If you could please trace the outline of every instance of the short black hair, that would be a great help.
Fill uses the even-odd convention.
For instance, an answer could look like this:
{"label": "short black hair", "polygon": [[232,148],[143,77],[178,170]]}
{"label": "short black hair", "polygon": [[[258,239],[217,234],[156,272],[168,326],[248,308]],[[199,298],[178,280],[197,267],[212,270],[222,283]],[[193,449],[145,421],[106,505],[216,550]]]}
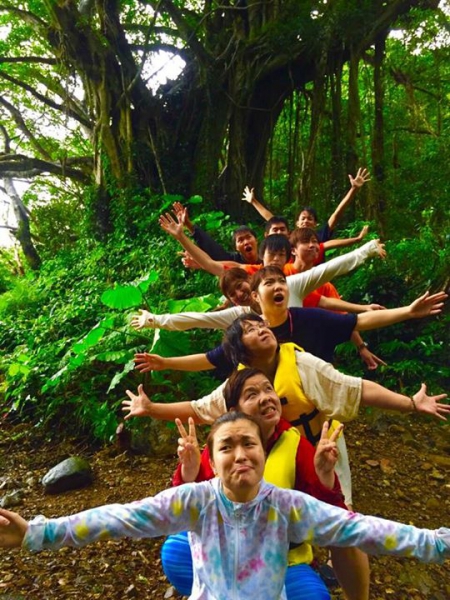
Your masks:
{"label": "short black hair", "polygon": [[263,259],[266,250],[270,252],[279,252],[284,251],[286,255],[286,259],[289,260],[291,253],[291,246],[289,240],[283,235],[277,234],[273,234],[266,237],[260,244],[258,253],[260,258]]}
{"label": "short black hair", "polygon": [[265,233],[267,234],[272,226],[273,225],[279,223],[283,223],[286,227],[289,232],[289,226],[288,222],[286,218],[282,216],[274,215],[268,220],[267,221],[265,225]]}
{"label": "short black hair", "polygon": [[234,244],[236,241],[236,237],[240,234],[246,233],[250,233],[252,235],[257,239],[257,236],[254,230],[247,226],[243,225],[242,225],[233,231],[232,238]]}
{"label": "short black hair", "polygon": [[300,208],[299,213],[299,218],[301,213],[304,212],[306,212],[312,215],[317,223],[318,221],[318,217],[316,209],[310,206],[304,206]]}

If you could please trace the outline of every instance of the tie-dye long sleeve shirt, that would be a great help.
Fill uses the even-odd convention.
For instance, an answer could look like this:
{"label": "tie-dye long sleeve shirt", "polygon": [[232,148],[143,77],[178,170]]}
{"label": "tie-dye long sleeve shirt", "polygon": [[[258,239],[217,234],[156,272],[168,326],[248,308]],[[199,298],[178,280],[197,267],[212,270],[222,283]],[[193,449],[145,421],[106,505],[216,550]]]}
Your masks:
{"label": "tie-dye long sleeve shirt", "polygon": [[167,490],[153,497],[129,504],[102,506],[70,516],[52,519],[38,517],[31,522],[23,543],[24,547],[31,550],[56,549],[66,546],[80,547],[95,541],[121,537],[140,538],[171,534],[185,530],[189,531],[194,570],[194,583],[190,599],[195,600],[229,600],[256,597],[260,600],[285,600],[284,583],[289,543],[307,541],[324,546],[357,546],[366,552],[418,557],[422,561],[442,561],[450,556],[450,529],[426,530],[373,517],[352,513],[321,502],[300,492],[277,488],[263,481],[255,499],[243,504],[231,502],[223,493],[220,480],[214,479],[207,482],[188,484]]}

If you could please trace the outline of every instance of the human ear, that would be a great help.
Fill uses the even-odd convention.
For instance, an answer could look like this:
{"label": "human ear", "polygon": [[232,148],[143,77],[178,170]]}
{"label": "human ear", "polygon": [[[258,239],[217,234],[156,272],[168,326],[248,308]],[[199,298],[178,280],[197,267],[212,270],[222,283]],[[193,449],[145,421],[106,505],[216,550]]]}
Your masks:
{"label": "human ear", "polygon": [[214,462],[211,458],[209,462],[211,467],[211,468],[215,476],[217,476],[217,472],[215,466],[214,467]]}
{"label": "human ear", "polygon": [[256,304],[260,304],[259,297],[259,295],[257,291],[252,291],[251,294],[252,301],[258,303]]}

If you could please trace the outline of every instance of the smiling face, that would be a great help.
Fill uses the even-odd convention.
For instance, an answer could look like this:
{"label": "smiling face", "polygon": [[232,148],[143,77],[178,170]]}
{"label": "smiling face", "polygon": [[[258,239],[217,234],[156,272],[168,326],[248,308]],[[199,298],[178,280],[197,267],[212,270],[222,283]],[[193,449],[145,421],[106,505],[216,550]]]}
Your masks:
{"label": "smiling face", "polygon": [[294,267],[297,267],[297,262],[310,268],[315,264],[318,258],[320,249],[320,245],[316,237],[311,237],[309,241],[301,242],[297,243],[295,247],[293,247],[292,252],[294,256]]}
{"label": "smiling face", "polygon": [[248,378],[243,385],[237,407],[239,411],[252,416],[257,420],[265,437],[269,437],[280,420],[281,412],[281,402],[272,385],[267,377],[262,373]]}
{"label": "smiling face", "polygon": [[235,502],[246,502],[252,500],[257,494],[263,474],[265,461],[265,455],[257,425],[248,420],[240,419],[233,422],[224,422],[214,433],[211,457],[211,464],[217,476],[221,479],[226,497]]}
{"label": "smiling face", "polygon": [[236,249],[243,257],[245,261],[249,264],[254,264],[258,262],[257,243],[255,236],[248,231],[239,233],[235,236],[235,245]]}
{"label": "smiling face", "polygon": [[236,284],[230,285],[227,294],[228,299],[234,304],[240,306],[250,306],[251,302],[251,290],[249,281],[242,280],[236,281]]}
{"label": "smiling face", "polygon": [[307,227],[310,228],[314,228],[317,226],[317,222],[313,214],[312,215],[309,211],[303,210],[299,215],[298,220],[297,218],[296,226],[299,228]]}

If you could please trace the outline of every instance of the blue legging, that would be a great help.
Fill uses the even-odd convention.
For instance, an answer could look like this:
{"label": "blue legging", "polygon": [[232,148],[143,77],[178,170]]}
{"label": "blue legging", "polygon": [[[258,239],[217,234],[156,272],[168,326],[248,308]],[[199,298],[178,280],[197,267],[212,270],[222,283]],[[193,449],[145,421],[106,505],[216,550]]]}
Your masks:
{"label": "blue legging", "polygon": [[[161,556],[163,569],[167,578],[180,594],[187,596],[191,594],[193,580],[192,561],[191,552],[186,532],[168,536],[162,547]],[[308,564],[301,564],[288,567],[286,575],[285,586],[288,600],[331,600],[328,590],[319,575]]]}

